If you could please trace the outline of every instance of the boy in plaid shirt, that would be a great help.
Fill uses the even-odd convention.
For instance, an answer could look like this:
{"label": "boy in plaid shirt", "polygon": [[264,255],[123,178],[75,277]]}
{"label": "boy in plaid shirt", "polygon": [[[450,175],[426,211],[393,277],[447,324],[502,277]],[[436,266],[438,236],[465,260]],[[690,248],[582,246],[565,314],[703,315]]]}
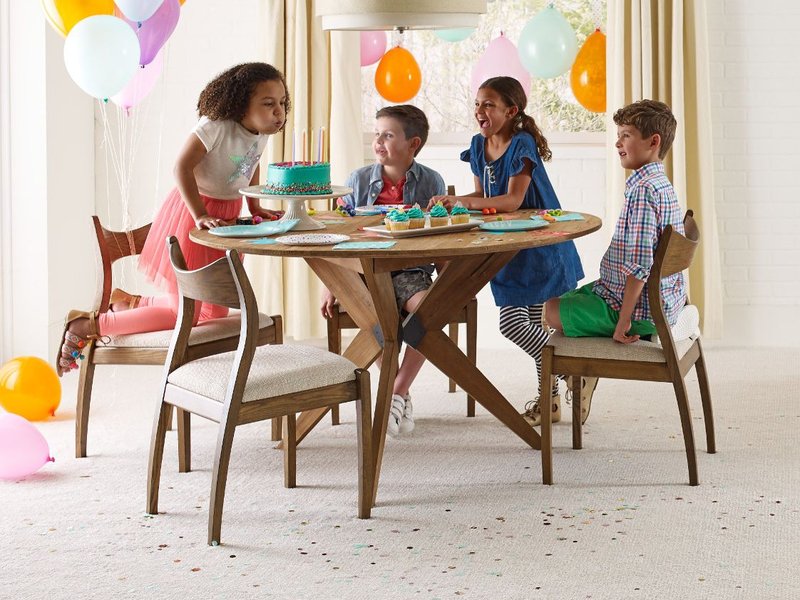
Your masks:
{"label": "boy in plaid shirt", "polygon": [[[570,337],[611,337],[619,343],[628,344],[656,333],[647,295],[643,290],[652,265],[659,238],[668,224],[683,234],[682,212],[673,187],[666,175],[662,161],[674,140],[677,123],[669,107],[663,103],[651,100],[641,100],[624,107],[613,115],[618,130],[616,146],[622,167],[633,171],[626,181],[625,200],[610,245],[601,262],[599,280],[546,302],[545,314],[548,325]],[[674,325],[680,310],[687,302],[683,273],[677,273],[662,279],[660,284],[665,313],[670,325]],[[597,382],[597,378],[583,378],[582,421],[588,417],[591,397]]]}

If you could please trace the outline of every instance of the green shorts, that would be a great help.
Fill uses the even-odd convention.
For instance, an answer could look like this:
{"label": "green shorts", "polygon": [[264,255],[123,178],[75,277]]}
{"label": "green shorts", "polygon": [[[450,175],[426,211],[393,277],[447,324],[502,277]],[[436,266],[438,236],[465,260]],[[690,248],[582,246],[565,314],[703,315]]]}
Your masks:
{"label": "green shorts", "polygon": [[[593,282],[560,296],[560,318],[565,336],[571,337],[613,337],[619,317],[619,313],[611,308],[604,299],[593,291]],[[656,333],[655,324],[648,320],[633,320],[630,333],[642,336],[648,336]]]}

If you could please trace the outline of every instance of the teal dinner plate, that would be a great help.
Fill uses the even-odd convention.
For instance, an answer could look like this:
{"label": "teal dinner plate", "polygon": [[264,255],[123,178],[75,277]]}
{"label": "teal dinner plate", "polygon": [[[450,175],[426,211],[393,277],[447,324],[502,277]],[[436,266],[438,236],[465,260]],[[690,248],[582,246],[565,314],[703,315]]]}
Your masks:
{"label": "teal dinner plate", "polygon": [[530,230],[547,226],[547,222],[540,223],[540,222],[529,220],[506,220],[502,221],[487,221],[480,225],[479,229],[496,232],[512,232]]}

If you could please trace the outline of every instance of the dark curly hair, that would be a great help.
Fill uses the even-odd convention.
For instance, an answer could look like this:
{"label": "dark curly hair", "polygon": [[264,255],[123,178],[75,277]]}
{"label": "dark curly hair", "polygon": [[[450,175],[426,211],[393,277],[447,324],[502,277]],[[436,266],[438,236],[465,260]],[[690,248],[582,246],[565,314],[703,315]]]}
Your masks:
{"label": "dark curly hair", "polygon": [[513,106],[517,107],[518,111],[513,120],[513,131],[527,131],[534,139],[542,161],[549,161],[552,157],[552,153],[549,148],[547,140],[533,118],[524,112],[527,105],[527,97],[521,84],[515,78],[504,76],[498,76],[486,80],[480,85],[479,89],[487,88],[492,90],[500,96],[504,104],[509,107]]}
{"label": "dark curly hair", "polygon": [[198,99],[197,109],[200,116],[205,116],[212,120],[230,120],[241,122],[247,111],[251,97],[260,82],[276,80],[281,82],[286,90],[286,102],[285,111],[288,116],[291,107],[289,94],[283,74],[276,68],[268,64],[260,62],[253,62],[236,65],[218,75],[205,86]]}

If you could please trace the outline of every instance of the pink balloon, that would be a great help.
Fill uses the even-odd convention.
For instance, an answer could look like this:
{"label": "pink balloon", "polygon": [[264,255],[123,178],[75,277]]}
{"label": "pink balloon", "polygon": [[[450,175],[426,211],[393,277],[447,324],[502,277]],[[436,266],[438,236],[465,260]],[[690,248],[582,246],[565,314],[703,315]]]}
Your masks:
{"label": "pink balloon", "polygon": [[473,68],[471,76],[471,91],[475,96],[481,83],[492,77],[501,76],[509,76],[518,80],[527,94],[531,84],[531,77],[520,61],[518,51],[515,45],[501,33],[499,37],[490,42],[486,50]]}
{"label": "pink balloon", "polygon": [[363,67],[376,63],[385,54],[387,45],[386,33],[383,31],[362,31],[360,34],[360,65]]}
{"label": "pink balloon", "polygon": [[142,100],[149,95],[155,86],[162,71],[163,63],[162,53],[158,53],[153,61],[149,64],[138,68],[135,74],[122,90],[109,98],[117,105],[127,110],[135,106]]}
{"label": "pink balloon", "polygon": [[54,460],[50,455],[48,444],[45,439],[37,429],[25,419],[15,414],[9,413],[0,413],[0,479],[12,480],[21,478],[33,473],[46,463]]}
{"label": "pink balloon", "polygon": [[115,15],[127,22],[137,35],[140,45],[140,65],[146,65],[150,64],[176,28],[180,14],[180,0],[163,0],[162,4],[147,20],[140,22],[130,20],[123,14],[119,8],[115,8]]}

